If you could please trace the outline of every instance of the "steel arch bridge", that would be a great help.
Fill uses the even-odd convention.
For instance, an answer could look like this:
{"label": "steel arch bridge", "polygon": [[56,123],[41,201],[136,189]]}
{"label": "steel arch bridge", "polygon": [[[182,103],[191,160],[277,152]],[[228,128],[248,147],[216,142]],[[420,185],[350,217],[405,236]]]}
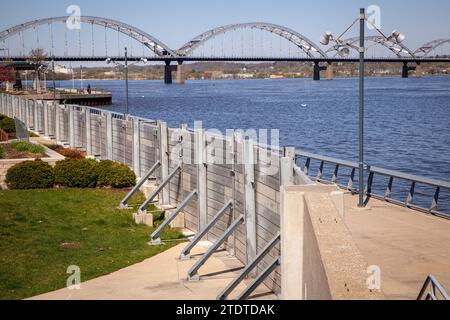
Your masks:
{"label": "steel arch bridge", "polygon": [[206,42],[216,37],[217,36],[236,29],[257,29],[270,32],[288,40],[299,48],[311,58],[314,58],[314,54],[318,54],[322,58],[327,58],[326,54],[320,47],[303,35],[293,30],[283,26],[269,23],[257,22],[251,23],[231,24],[215,28],[205,32],[197,36],[185,44],[176,51],[179,56],[189,56],[197,48]]}
{"label": "steel arch bridge", "polygon": [[[399,58],[404,58],[404,54],[412,58],[415,58],[415,54],[409,48],[402,44],[387,40],[381,36],[366,36],[365,41],[373,44],[374,45],[380,45],[388,49],[392,52]],[[344,40],[343,39],[343,43],[349,43],[353,45],[358,43],[360,39],[359,37],[355,37]],[[326,53],[335,53],[334,56],[338,55],[338,51],[340,48],[340,46],[333,46],[326,51]]]}
{"label": "steel arch bridge", "polygon": [[450,39],[438,39],[431,41],[423,45],[414,52],[415,55],[419,57],[428,57],[431,52],[436,49],[446,44],[450,43]]}
{"label": "steel arch bridge", "polygon": [[[155,53],[158,57],[163,57],[167,56],[172,57],[176,55],[169,47],[159,40],[147,33],[137,28],[119,21],[105,18],[89,16],[83,16],[75,18],[81,23],[101,26],[121,33],[139,42]],[[28,29],[34,28],[39,26],[48,24],[49,25],[56,22],[61,22],[65,23],[70,19],[74,19],[73,17],[67,16],[60,16],[62,17],[57,17],[34,20],[26,23],[20,24],[0,32],[0,41],[3,41]]]}

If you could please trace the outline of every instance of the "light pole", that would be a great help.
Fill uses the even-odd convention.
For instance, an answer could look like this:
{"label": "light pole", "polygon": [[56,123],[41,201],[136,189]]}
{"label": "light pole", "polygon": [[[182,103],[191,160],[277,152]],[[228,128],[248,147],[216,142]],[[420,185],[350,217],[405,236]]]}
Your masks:
{"label": "light pole", "polygon": [[359,59],[359,201],[358,206],[361,208],[365,206],[364,193],[364,173],[365,169],[364,160],[364,116],[365,112],[364,107],[364,83],[365,67],[364,63],[365,53],[365,9],[361,7],[360,12],[360,36]]}
{"label": "light pole", "polygon": [[[129,115],[129,78],[128,74],[129,66],[131,66],[141,62],[143,63],[147,63],[148,61],[147,59],[143,58],[130,65],[128,63],[128,51],[126,46],[124,49],[125,50],[124,59],[124,63],[123,67],[124,67],[125,88],[125,115]],[[110,58],[107,58],[105,62],[108,64],[114,63],[117,67],[122,65],[115,61]]]}
{"label": "light pole", "polygon": [[126,102],[125,100],[126,109],[125,107],[126,111],[125,114],[128,115],[129,113],[129,92],[128,73],[128,51],[126,46],[125,48],[125,55],[124,53],[125,61],[124,70],[125,74],[125,78],[126,94]]}
{"label": "light pole", "polygon": [[55,66],[54,59],[52,56],[52,74],[53,90],[53,102],[55,102],[56,98],[56,91],[55,74]]}
{"label": "light pole", "polygon": [[[359,199],[358,206],[362,208],[365,207],[365,198],[364,173],[366,169],[364,161],[365,152],[364,151],[364,139],[365,101],[365,92],[364,88],[365,72],[365,53],[367,49],[365,46],[365,24],[366,22],[373,26],[374,29],[384,37],[387,42],[400,43],[405,40],[405,36],[399,32],[393,31],[391,35],[387,36],[368,19],[367,19],[364,8],[361,8],[359,16],[336,40],[330,32],[326,32],[322,37],[320,41],[323,45],[328,45],[331,41],[335,43],[335,48],[341,57],[348,57],[350,53],[350,48],[357,50],[359,53]],[[359,46],[355,46],[351,42],[342,40],[342,37],[359,21],[360,25],[360,37]]]}

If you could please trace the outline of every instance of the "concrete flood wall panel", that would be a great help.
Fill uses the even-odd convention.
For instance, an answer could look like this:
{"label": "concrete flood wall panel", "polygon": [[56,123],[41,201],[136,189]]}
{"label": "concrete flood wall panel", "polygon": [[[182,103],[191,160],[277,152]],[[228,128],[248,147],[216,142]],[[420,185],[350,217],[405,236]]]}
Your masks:
{"label": "concrete flood wall panel", "polygon": [[[157,126],[147,123],[141,123],[140,128],[139,140],[140,146],[140,173],[135,173],[141,176],[145,175],[145,173],[149,171],[159,159],[157,132]],[[153,175],[154,179],[159,178],[159,170]]]}
{"label": "concrete flood wall panel", "polygon": [[132,122],[130,121],[114,118],[112,120],[112,153],[113,157],[112,160],[116,161],[121,162],[128,165],[128,166],[132,166],[132,151],[133,145],[132,126]]}

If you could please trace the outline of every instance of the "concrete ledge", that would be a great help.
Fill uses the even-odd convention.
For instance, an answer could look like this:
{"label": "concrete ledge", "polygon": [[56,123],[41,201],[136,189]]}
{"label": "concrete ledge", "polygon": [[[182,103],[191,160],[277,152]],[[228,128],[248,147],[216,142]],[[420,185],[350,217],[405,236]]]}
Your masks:
{"label": "concrete ledge", "polygon": [[282,257],[282,299],[317,300],[333,299],[340,300],[362,300],[385,299],[382,291],[370,291],[367,286],[368,272],[368,266],[343,220],[343,200],[337,187],[333,186],[295,186],[283,187],[281,191],[281,229],[282,239],[281,243]]}
{"label": "concrete ledge", "polygon": [[143,224],[148,226],[153,227],[153,216],[152,214],[142,213],[134,213],[133,216],[133,218],[136,224]]}

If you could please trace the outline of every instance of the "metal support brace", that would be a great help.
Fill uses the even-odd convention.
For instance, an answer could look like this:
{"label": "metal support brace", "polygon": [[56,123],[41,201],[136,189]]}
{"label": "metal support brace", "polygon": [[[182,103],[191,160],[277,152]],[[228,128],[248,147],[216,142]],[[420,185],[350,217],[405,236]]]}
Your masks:
{"label": "metal support brace", "polygon": [[48,122],[49,115],[49,110],[47,101],[44,101],[43,103],[44,121],[43,128],[44,126],[44,135],[45,137],[49,137],[49,120]]}
{"label": "metal support brace", "polygon": [[92,146],[91,127],[91,112],[90,108],[85,108],[85,117],[86,137],[86,151],[88,155],[92,155]]}
{"label": "metal support brace", "polygon": [[190,193],[170,216],[151,234],[151,245],[159,245],[161,244],[161,240],[159,237],[160,233],[177,217],[188,204],[192,201],[195,196],[197,196],[197,190],[195,190]]}
{"label": "metal support brace", "polygon": [[191,251],[197,244],[209,231],[217,222],[224,213],[228,208],[233,209],[233,202],[231,199],[225,206],[221,208],[206,226],[200,230],[197,234],[186,247],[182,252],[180,256],[180,260],[185,260],[190,259],[190,253]]}
{"label": "metal support brace", "polygon": [[70,105],[68,106],[69,114],[69,143],[71,148],[75,148],[75,141],[74,122],[74,106]]}
{"label": "metal support brace", "polygon": [[158,196],[174,176],[180,171],[181,171],[181,165],[178,165],[167,177],[158,187],[140,207],[139,209],[139,213],[141,214],[146,212],[146,209],[151,202]]}
{"label": "metal support brace", "polygon": [[[169,174],[169,151],[168,130],[167,123],[160,121],[158,121],[159,140],[160,144],[159,148],[160,148],[161,173],[161,181],[165,181]],[[164,188],[159,192],[161,192],[160,203],[161,205],[165,205],[169,204],[170,200],[170,194],[168,188]]]}
{"label": "metal support brace", "polygon": [[249,275],[251,271],[255,269],[257,266],[271,250],[281,239],[280,233],[278,233],[266,246],[256,257],[253,261],[251,261],[233,281],[225,288],[217,298],[217,300],[226,300],[231,292]]}
{"label": "metal support brace", "polygon": [[121,209],[129,209],[128,202],[131,198],[144,184],[150,177],[161,165],[160,161],[159,161],[154,164],[154,165],[145,175],[145,176],[141,178],[135,186],[125,197],[121,202],[118,208]]}
{"label": "metal support brace", "polygon": [[36,101],[34,99],[32,103],[33,104],[34,118],[34,128],[33,128],[36,133],[38,132],[38,105]]}
{"label": "metal support brace", "polygon": [[278,257],[271,263],[269,265],[248,287],[235,299],[238,300],[246,300],[258,287],[276,268],[280,266],[281,262],[279,257]]}
{"label": "metal support brace", "polygon": [[61,114],[61,110],[59,104],[56,104],[55,107],[55,138],[57,143],[59,143],[61,140],[60,121]]}
{"label": "metal support brace", "polygon": [[208,209],[207,202],[207,171],[206,158],[205,137],[205,133],[203,129],[195,131],[195,144],[194,148],[195,152],[195,163],[197,166],[197,177],[198,199],[198,203],[197,208],[199,220],[199,230],[202,230],[207,224],[207,213]]}
{"label": "metal support brace", "polygon": [[256,217],[255,173],[255,152],[253,140],[243,140],[244,170],[244,182],[245,204],[245,217],[247,257],[247,263],[254,259],[257,252]]}
{"label": "metal support brace", "polygon": [[111,112],[107,112],[105,113],[106,121],[106,156],[108,160],[112,160],[113,158],[113,139],[112,120],[112,114]]}
{"label": "metal support brace", "polygon": [[222,235],[207,251],[194,265],[188,272],[188,281],[198,281],[200,278],[198,274],[198,271],[216,251],[230,236],[236,229],[240,225],[245,221],[244,215],[242,215],[236,219]]}
{"label": "metal support brace", "polygon": [[133,163],[133,168],[136,174],[139,175],[141,174],[140,152],[140,123],[141,125],[140,119],[136,118],[132,118],[133,130],[133,157],[132,155]]}

